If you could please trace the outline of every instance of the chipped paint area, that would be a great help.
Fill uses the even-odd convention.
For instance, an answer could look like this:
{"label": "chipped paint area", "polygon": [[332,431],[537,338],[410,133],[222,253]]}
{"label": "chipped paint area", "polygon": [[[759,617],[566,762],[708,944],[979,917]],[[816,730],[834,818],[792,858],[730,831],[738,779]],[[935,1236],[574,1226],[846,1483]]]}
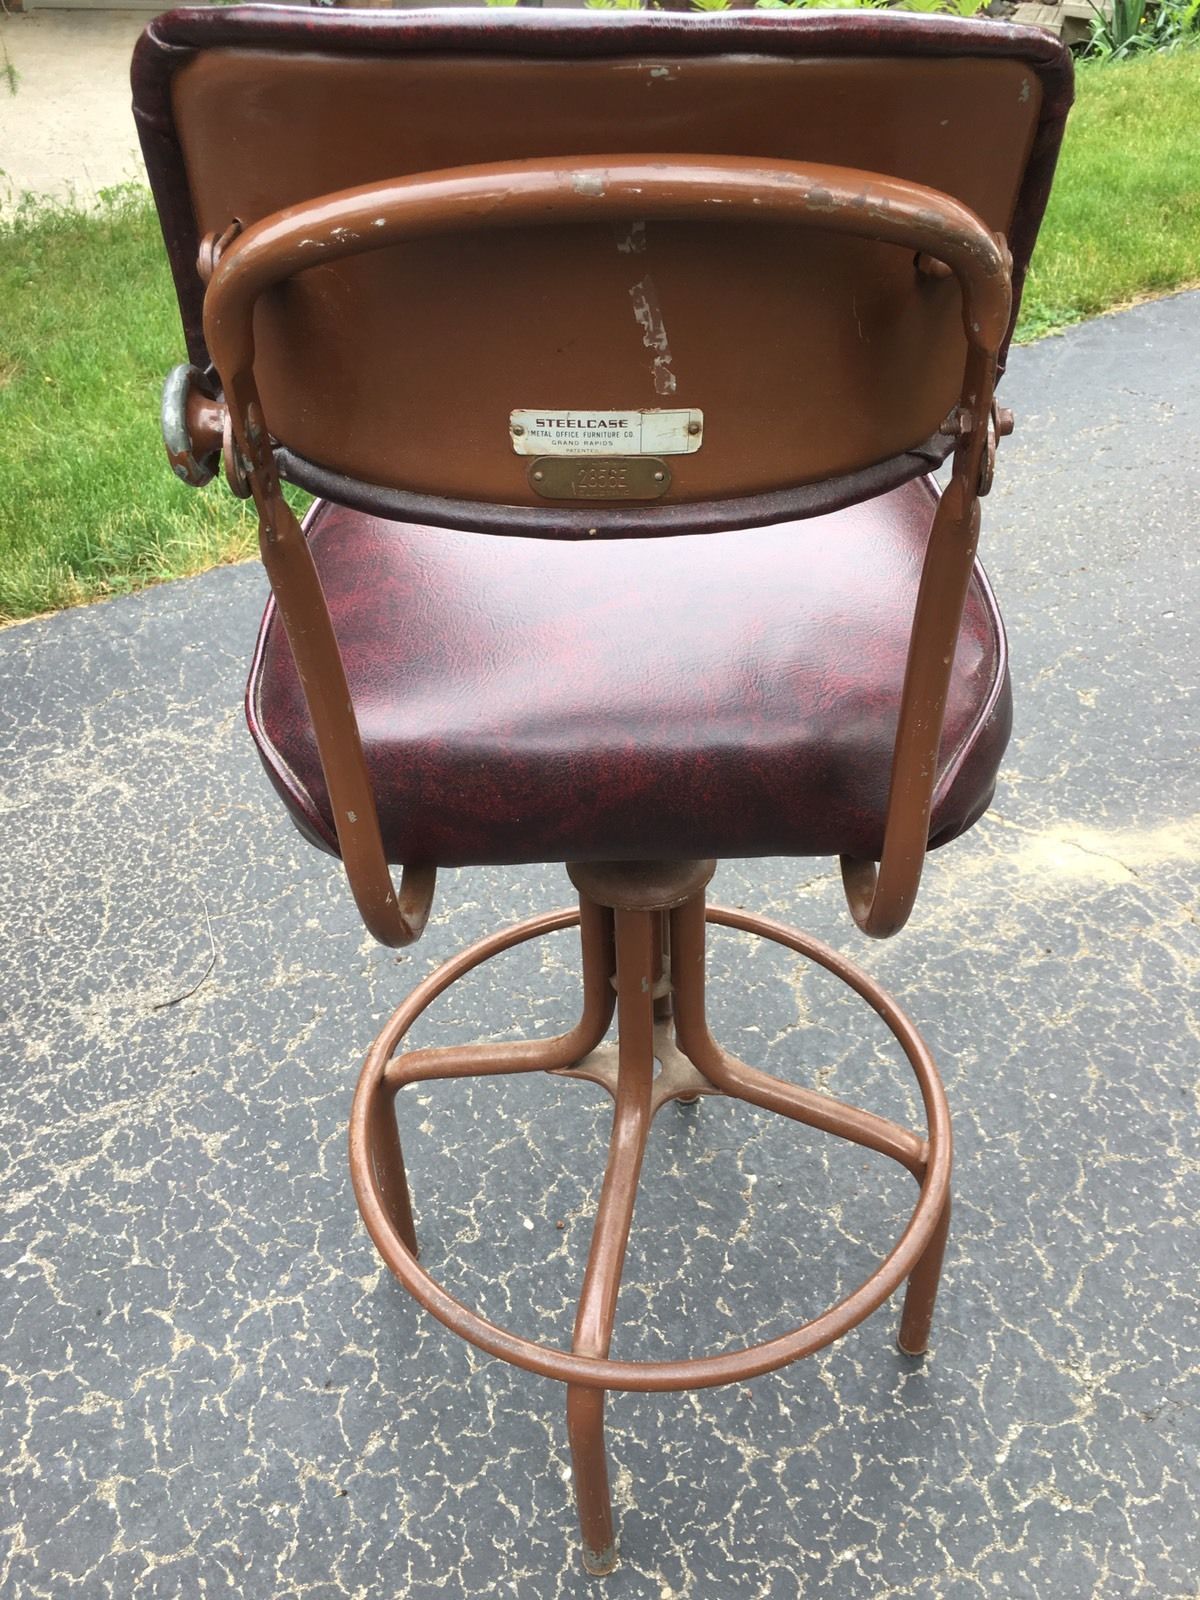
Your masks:
{"label": "chipped paint area", "polygon": [[651,371],[655,392],[661,396],[675,394],[678,380],[672,365],[672,355],[657,291],[652,276],[648,273],[629,289],[635,319],[642,333],[643,344],[653,355]]}
{"label": "chipped paint area", "polygon": [[616,246],[619,253],[642,255],[646,250],[646,225],[644,221],[633,221],[623,228],[618,229]]}
{"label": "chipped paint area", "polygon": [[573,174],[571,180],[571,186],[574,192],[582,196],[600,198],[606,193],[604,181],[598,174],[582,172]]}

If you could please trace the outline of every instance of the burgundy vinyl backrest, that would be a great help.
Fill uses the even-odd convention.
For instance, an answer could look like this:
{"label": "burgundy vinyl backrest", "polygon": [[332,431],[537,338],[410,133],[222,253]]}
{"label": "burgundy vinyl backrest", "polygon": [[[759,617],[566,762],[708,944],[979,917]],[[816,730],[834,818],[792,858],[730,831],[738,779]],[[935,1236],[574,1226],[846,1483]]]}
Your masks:
{"label": "burgundy vinyl backrest", "polygon": [[[730,526],[829,509],[925,471],[951,450],[966,348],[960,287],[953,275],[920,270],[904,245],[728,216],[640,217],[634,212],[418,237],[302,270],[262,294],[255,317],[255,373],[282,475],[355,506],[447,524],[573,535]],[[1015,312],[1070,101],[1070,62],[1059,45],[1037,30],[896,13],[558,14],[523,10],[349,13],[255,7],[169,13],[147,29],[134,60],[135,111],[173,268],[191,361],[207,367],[199,241],[359,186],[499,163],[567,164],[593,183],[596,164],[651,160],[818,164],[920,184],[965,208],[1011,248]],[[610,505],[602,479],[583,475],[558,500],[536,461],[541,423],[599,426],[631,417],[650,442],[620,453],[655,457],[666,429],[661,491],[643,484],[645,504]]]}

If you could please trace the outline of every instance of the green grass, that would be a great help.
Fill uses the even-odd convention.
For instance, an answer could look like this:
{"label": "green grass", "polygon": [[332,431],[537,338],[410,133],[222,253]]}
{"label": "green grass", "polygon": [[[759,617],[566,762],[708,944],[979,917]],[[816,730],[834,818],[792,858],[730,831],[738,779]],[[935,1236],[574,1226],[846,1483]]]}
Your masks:
{"label": "green grass", "polygon": [[1200,49],[1187,48],[1110,65],[1083,64],[1077,72],[1077,102],[1071,114],[1054,188],[1026,286],[1017,338],[1024,342],[1141,298],[1200,283]]}
{"label": "green grass", "polygon": [[107,595],[244,557],[254,549],[254,526],[246,507],[214,484],[207,492],[190,491],[170,474],[158,430],[159,395],[166,370],[186,355],[156,219],[141,190],[110,194],[98,214],[61,207],[25,207],[0,233],[0,618],[11,619]]}
{"label": "green grass", "polygon": [[[28,207],[0,226],[0,617],[12,620],[242,559],[256,548],[253,514],[218,482],[201,491],[188,490],[171,477],[157,431],[159,391],[164,375],[185,353],[156,219],[140,190],[110,194],[99,214],[58,207]],[[1195,156],[1200,102],[1200,51],[1179,51],[1106,67],[1085,67],[1050,207],[1028,283],[1018,338],[1031,339],[1138,298],[1200,281],[1200,167]]]}

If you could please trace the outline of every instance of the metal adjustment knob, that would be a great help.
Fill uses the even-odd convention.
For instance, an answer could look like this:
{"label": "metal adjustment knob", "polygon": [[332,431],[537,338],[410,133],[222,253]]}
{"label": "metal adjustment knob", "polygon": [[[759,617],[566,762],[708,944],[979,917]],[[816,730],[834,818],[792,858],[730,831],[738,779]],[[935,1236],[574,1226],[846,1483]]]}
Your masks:
{"label": "metal adjustment knob", "polygon": [[161,427],[164,444],[175,475],[190,486],[201,487],[214,477],[220,465],[225,407],[217,398],[210,380],[197,367],[182,363],[171,370],[164,383],[161,407]]}

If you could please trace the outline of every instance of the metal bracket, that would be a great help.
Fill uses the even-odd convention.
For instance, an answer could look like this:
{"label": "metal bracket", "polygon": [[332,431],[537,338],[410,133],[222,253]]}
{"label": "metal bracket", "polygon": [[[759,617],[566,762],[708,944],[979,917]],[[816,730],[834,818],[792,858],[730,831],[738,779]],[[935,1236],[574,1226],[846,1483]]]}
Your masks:
{"label": "metal bracket", "polygon": [[[995,463],[999,440],[1010,435],[1014,430],[1014,414],[1011,409],[998,406],[993,397],[988,418],[985,444],[981,462],[977,494],[982,497],[987,495],[993,483]],[[963,441],[968,440],[975,427],[974,417],[970,409],[960,404],[949,415],[943,424],[941,431]]]}
{"label": "metal bracket", "polygon": [[202,238],[198,250],[196,270],[203,283],[207,285],[225,248],[241,233],[243,226],[241,219],[235,217],[221,234],[211,231]]}
{"label": "metal bracket", "polygon": [[231,414],[226,406],[223,425],[222,457],[227,485],[233,495],[241,499],[249,498],[252,492],[249,478],[250,464],[239,448],[232,427]]}
{"label": "metal bracket", "polygon": [[1010,435],[1013,431],[1015,423],[1014,415],[1011,409],[999,407],[993,398],[987,429],[987,441],[981,465],[978,495],[982,497],[988,494],[993,483],[995,463],[999,439]]}

